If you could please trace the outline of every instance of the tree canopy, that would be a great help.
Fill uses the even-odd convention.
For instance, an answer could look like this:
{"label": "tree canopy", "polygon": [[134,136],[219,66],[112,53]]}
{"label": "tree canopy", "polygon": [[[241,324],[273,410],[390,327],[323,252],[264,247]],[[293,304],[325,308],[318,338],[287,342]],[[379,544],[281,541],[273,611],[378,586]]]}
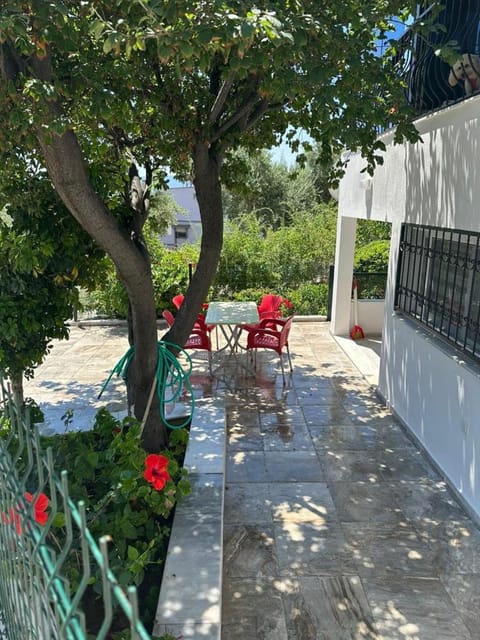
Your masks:
{"label": "tree canopy", "polygon": [[[322,162],[329,165],[344,147],[359,148],[373,166],[383,145],[376,138],[378,125],[397,124],[396,137],[416,136],[402,105],[402,87],[393,70],[377,56],[377,42],[391,32],[391,15],[405,20],[414,4],[397,0],[323,0],[273,0],[258,2],[214,0],[3,0],[0,21],[0,116],[4,125],[0,131],[0,151],[34,150],[41,156],[57,192],[74,217],[111,257],[128,294],[135,356],[129,371],[129,404],[142,419],[155,375],[157,330],[150,264],[142,231],[148,213],[149,187],[171,170],[178,178],[192,177],[204,227],[199,264],[168,340],[184,343],[213,278],[219,260],[223,235],[221,180],[241,180],[228,159],[239,145],[249,150],[274,146],[285,133],[296,149],[295,130],[301,128],[320,145]],[[154,404],[144,431],[145,447],[156,451],[165,435]]]}
{"label": "tree canopy", "polygon": [[10,377],[15,391],[22,400],[22,376],[32,377],[35,367],[42,362],[54,338],[65,338],[68,334],[66,322],[73,317],[78,298],[78,286],[89,287],[94,283],[101,254],[91,239],[75,221],[52,189],[45,171],[30,157],[28,161],[20,156],[4,157],[0,180],[0,369]]}
{"label": "tree canopy", "polygon": [[266,228],[276,229],[292,223],[294,212],[311,210],[318,202],[327,202],[331,199],[326,182],[315,162],[315,158],[309,154],[306,166],[289,167],[285,164],[273,161],[270,154],[266,151],[248,154],[241,148],[232,158],[232,162],[239,163],[238,171],[243,177],[242,183],[233,183],[231,190],[227,180],[223,201],[225,217],[232,220],[253,212]]}

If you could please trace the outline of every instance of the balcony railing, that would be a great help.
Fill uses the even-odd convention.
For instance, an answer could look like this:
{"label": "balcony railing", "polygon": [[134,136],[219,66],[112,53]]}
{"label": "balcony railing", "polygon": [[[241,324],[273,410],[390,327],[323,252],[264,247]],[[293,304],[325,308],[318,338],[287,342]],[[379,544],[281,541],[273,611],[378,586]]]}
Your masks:
{"label": "balcony railing", "polygon": [[[387,272],[364,272],[354,271],[354,276],[357,282],[357,293],[358,299],[371,299],[375,300],[384,299],[387,285]],[[352,285],[352,297],[353,295],[353,283]]]}
{"label": "balcony railing", "polygon": [[[431,111],[443,108],[453,103],[464,99],[480,90],[480,0],[445,0],[443,9],[435,21],[440,27],[426,35],[409,28],[399,40],[397,46],[397,54],[393,62],[399,77],[405,84],[405,100],[414,110],[416,115],[421,115]],[[449,48],[451,65],[446,62],[438,53],[444,48]],[[428,18],[429,10],[424,11],[423,17]]]}

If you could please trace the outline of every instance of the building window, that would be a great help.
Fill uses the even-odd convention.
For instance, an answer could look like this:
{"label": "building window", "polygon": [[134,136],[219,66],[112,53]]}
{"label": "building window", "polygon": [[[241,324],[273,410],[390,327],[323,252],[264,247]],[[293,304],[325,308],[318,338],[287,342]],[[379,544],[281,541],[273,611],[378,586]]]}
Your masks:
{"label": "building window", "polygon": [[394,308],[414,318],[440,335],[465,353],[480,361],[480,233],[476,233],[414,224],[403,224],[402,229]]}
{"label": "building window", "polygon": [[178,246],[184,244],[188,241],[188,235],[189,225],[175,225],[174,230],[174,236],[175,246]]}

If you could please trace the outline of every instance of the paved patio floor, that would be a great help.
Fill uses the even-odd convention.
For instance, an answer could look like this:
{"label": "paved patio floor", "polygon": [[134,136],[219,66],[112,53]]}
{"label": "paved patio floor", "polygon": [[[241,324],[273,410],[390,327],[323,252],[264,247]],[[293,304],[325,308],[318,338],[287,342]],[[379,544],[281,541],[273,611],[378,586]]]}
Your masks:
{"label": "paved patio floor", "polygon": [[[234,361],[224,375],[210,379],[204,357],[197,362],[192,379],[197,397],[224,397],[227,435],[223,546],[222,640],[471,640],[480,638],[480,532],[428,461],[376,396],[370,378],[365,377],[331,336],[326,322],[295,322],[289,342],[295,371],[283,388],[276,353],[262,355],[255,379]],[[70,342],[58,344],[25,390],[46,408],[47,428],[54,429],[67,408],[74,409],[73,428],[86,428],[97,407],[109,403],[112,411],[124,411],[123,389],[117,384],[109,388],[100,402],[95,399],[103,381],[127,348],[124,328],[73,328]]]}

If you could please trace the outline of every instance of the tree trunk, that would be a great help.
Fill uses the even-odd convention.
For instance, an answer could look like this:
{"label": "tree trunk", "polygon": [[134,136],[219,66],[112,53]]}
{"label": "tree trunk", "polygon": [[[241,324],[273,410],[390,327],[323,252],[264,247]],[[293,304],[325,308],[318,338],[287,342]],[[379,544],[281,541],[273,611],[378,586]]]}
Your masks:
{"label": "tree trunk", "polygon": [[193,156],[194,176],[193,180],[201,217],[202,227],[201,249],[197,266],[185,295],[185,299],[177,314],[175,324],[165,337],[169,341],[180,345],[184,344],[187,339],[202,305],[206,298],[218,266],[223,242],[223,209],[220,178],[220,168],[221,160],[215,149],[206,142],[198,142],[195,147]]}
{"label": "tree trunk", "polygon": [[[143,420],[156,372],[157,358],[157,331],[154,292],[149,261],[143,249],[119,226],[89,182],[80,148],[73,132],[69,130],[60,136],[54,136],[47,141],[39,136],[40,145],[53,183],[60,196],[72,214],[84,228],[111,257],[128,294],[131,312],[131,324],[135,349],[135,355],[128,373],[127,386],[129,408],[138,420]],[[223,241],[223,212],[220,179],[220,160],[215,150],[206,143],[197,143],[194,153],[194,183],[202,221],[202,233],[201,250],[198,264],[186,294],[185,301],[178,313],[176,325],[167,333],[166,339],[180,345],[186,341],[202,304],[206,298],[218,265]],[[146,450],[152,453],[167,445],[167,433],[159,414],[158,399],[155,393],[143,433],[143,443]]]}
{"label": "tree trunk", "polygon": [[[109,254],[116,266],[119,277],[126,288],[130,304],[135,355],[128,373],[127,387],[129,408],[139,421],[143,419],[154,378],[157,364],[157,331],[154,292],[149,261],[144,248],[136,238],[120,227],[90,183],[80,147],[74,133],[69,130],[60,136],[54,135],[47,139],[38,134],[41,149],[46,162],[50,177],[58,193],[72,214],[93,239]],[[160,418],[156,395],[143,431],[143,445],[148,452],[157,452],[168,443],[166,430]]]}
{"label": "tree trunk", "polygon": [[13,398],[15,406],[19,409],[23,409],[24,403],[23,375],[21,374],[15,376],[11,375],[11,386]]}

